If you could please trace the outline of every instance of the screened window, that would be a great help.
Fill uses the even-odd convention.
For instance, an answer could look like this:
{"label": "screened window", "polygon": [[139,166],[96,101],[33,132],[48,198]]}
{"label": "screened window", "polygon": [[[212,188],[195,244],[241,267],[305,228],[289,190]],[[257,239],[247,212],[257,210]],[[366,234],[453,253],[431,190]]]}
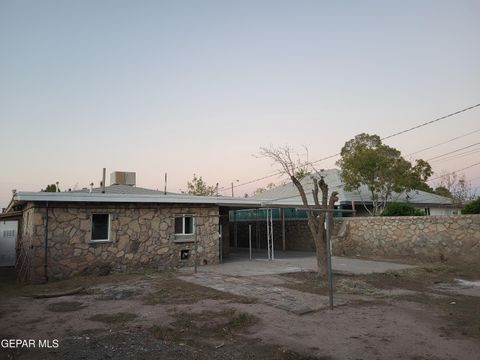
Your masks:
{"label": "screened window", "polygon": [[109,241],[110,225],[110,214],[92,214],[92,222],[91,241]]}
{"label": "screened window", "polygon": [[178,235],[190,235],[194,233],[194,217],[191,215],[180,215],[175,217],[175,234]]}

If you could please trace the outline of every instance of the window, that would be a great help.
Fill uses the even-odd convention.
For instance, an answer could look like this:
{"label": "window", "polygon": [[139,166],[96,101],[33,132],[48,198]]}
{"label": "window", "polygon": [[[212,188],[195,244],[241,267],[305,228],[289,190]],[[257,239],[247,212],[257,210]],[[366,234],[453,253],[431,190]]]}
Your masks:
{"label": "window", "polygon": [[4,230],[3,233],[3,237],[7,238],[10,237],[15,237],[15,230]]}
{"label": "window", "polygon": [[194,234],[194,217],[191,215],[179,215],[175,217],[175,234],[178,235],[190,235]]}
{"label": "window", "polygon": [[110,214],[92,214],[92,222],[91,241],[110,241]]}

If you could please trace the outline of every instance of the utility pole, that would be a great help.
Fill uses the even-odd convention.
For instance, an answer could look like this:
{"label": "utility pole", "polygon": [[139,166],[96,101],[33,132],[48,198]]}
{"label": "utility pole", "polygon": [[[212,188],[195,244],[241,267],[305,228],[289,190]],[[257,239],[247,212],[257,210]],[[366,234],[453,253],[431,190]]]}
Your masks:
{"label": "utility pole", "polygon": [[[234,183],[232,180],[231,185],[231,196],[234,197]],[[236,181],[237,182],[239,182],[238,178]]]}

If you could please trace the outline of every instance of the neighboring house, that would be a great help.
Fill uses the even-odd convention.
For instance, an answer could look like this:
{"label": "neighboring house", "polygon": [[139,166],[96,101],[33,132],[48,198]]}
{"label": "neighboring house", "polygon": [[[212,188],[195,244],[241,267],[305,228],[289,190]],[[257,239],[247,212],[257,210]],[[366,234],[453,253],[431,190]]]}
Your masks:
{"label": "neighboring house", "polygon": [[4,216],[10,213],[20,214],[18,228],[16,269],[20,280],[37,282],[52,278],[62,278],[82,273],[106,272],[112,270],[120,271],[150,267],[159,268],[190,266],[196,261],[200,265],[218,263],[222,255],[228,253],[228,211],[235,209],[259,207],[261,202],[244,198],[210,197],[170,194],[123,184],[116,184],[102,189],[83,190],[75,192],[16,192]]}
{"label": "neighboring house", "polygon": [[[349,210],[355,209],[357,216],[368,216],[369,214],[365,207],[372,208],[372,200],[367,186],[362,186],[356,191],[348,191],[344,190],[339,169],[328,169],[320,172],[328,186],[330,193],[334,191],[338,192],[339,201],[335,204],[337,208]],[[392,202],[408,203],[421,210],[425,211],[426,215],[452,215],[455,210],[451,199],[427,192],[416,190],[405,193],[393,193],[391,199]],[[289,203],[293,203],[299,206],[303,204],[297,189],[292,182],[255,195],[251,199],[266,201],[273,206],[280,206]],[[313,185],[312,177],[308,176],[300,180],[308,197],[309,204],[314,204],[312,195]]]}

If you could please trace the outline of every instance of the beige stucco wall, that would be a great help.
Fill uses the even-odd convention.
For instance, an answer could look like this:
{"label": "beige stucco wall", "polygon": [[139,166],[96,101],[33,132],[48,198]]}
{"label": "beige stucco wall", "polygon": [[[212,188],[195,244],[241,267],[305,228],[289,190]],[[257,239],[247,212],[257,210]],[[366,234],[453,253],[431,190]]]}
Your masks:
{"label": "beige stucco wall", "polygon": [[338,255],[407,259],[423,261],[480,262],[480,215],[453,215],[451,216],[397,217],[375,217],[347,218],[335,220],[333,243],[334,253]]}
{"label": "beige stucco wall", "polygon": [[[218,207],[184,207],[174,206],[164,207],[152,206],[121,205],[117,206],[78,207],[57,206],[49,208],[48,242],[48,278],[62,278],[81,273],[97,272],[103,270],[123,271],[149,267],[166,268],[192,265],[195,256],[193,237],[187,242],[178,242],[174,232],[174,218],[176,214],[191,214],[195,216],[199,229],[197,240],[197,261],[198,265],[218,263]],[[40,281],[44,279],[45,207],[40,207],[29,204],[24,214],[24,224],[22,230],[22,245],[29,257],[30,273],[28,277],[30,281]],[[96,243],[91,241],[91,213],[109,213],[111,221],[110,242]],[[180,260],[180,251],[184,249],[190,249],[190,259]]]}

